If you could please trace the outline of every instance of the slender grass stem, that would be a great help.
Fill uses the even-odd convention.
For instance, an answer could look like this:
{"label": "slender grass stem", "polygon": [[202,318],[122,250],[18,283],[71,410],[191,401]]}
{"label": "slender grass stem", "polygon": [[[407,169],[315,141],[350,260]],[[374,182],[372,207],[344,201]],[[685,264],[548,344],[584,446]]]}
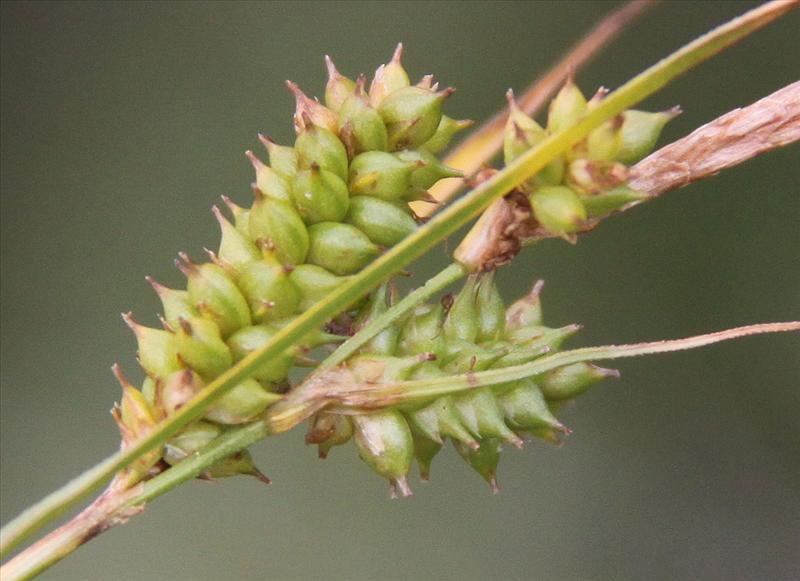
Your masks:
{"label": "slender grass stem", "polygon": [[745,336],[769,333],[800,331],[800,321],[751,325],[682,339],[623,345],[616,345],[582,348],[564,351],[539,358],[530,363],[515,366],[440,378],[400,382],[378,386],[372,385],[357,387],[347,393],[339,394],[337,398],[343,405],[361,407],[383,407],[388,401],[395,405],[418,402],[479,387],[495,385],[530,377],[570,364],[584,362],[632,357],[691,349]]}

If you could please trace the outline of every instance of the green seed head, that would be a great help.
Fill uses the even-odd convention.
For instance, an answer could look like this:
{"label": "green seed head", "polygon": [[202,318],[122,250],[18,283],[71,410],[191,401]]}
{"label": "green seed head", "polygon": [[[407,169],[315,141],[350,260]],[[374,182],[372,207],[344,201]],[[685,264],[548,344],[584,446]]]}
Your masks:
{"label": "green seed head", "polygon": [[289,277],[289,271],[277,259],[271,251],[267,251],[261,259],[246,263],[240,268],[237,285],[248,302],[254,321],[258,323],[286,318],[295,313],[300,301],[300,292]]}
{"label": "green seed head", "polygon": [[478,442],[464,426],[458,415],[453,397],[441,397],[422,409],[408,413],[409,421],[419,433],[436,442],[442,442],[444,437],[448,437],[459,443],[469,447],[478,447]]}
{"label": "green seed head", "polygon": [[217,206],[213,206],[212,210],[220,226],[221,232],[221,240],[217,256],[222,263],[231,267],[236,271],[245,263],[259,258],[260,254],[256,246],[233,225],[225,217]]}
{"label": "green seed head", "polygon": [[119,418],[122,423],[130,432],[134,439],[147,435],[158,422],[158,414],[141,392],[132,385],[123,374],[119,366],[115,365],[111,368],[122,388],[123,393],[119,409]]}
{"label": "green seed head", "polygon": [[309,247],[308,231],[299,213],[291,203],[258,194],[249,216],[249,228],[252,240],[265,241],[273,248],[278,259],[285,265],[295,265],[302,264],[305,260]]}
{"label": "green seed head", "polygon": [[350,201],[350,206],[347,216],[346,221],[362,231],[375,244],[387,247],[392,247],[417,229],[417,223],[406,210],[390,202],[371,196],[354,196]]}
{"label": "green seed head", "polygon": [[355,92],[356,87],[356,83],[350,79],[342,75],[337,69],[332,59],[326,55],[325,60],[328,76],[325,92],[325,103],[328,108],[334,111],[338,112],[346,99]]}
{"label": "green seed head", "polygon": [[270,405],[281,399],[280,395],[267,391],[254,379],[247,379],[226,393],[206,410],[205,418],[221,424],[240,424],[252,421]]}
{"label": "green seed head", "polygon": [[477,275],[471,275],[467,280],[462,289],[455,297],[444,321],[442,329],[445,337],[448,341],[456,339],[472,343],[476,342],[480,328],[480,324],[476,301],[478,279]]}
{"label": "green seed head", "polygon": [[152,328],[144,326],[135,321],[130,312],[122,315],[124,321],[135,334],[138,346],[138,355],[139,363],[148,375],[155,378],[165,377],[182,368],[178,358],[174,335],[166,330]]}
{"label": "green seed head", "polygon": [[507,166],[521,155],[538,144],[546,138],[546,132],[538,123],[523,112],[518,106],[514,97],[513,91],[509,89],[506,95],[509,106],[509,116],[505,126],[503,146],[504,161]]}
{"label": "green seed head", "polygon": [[[139,439],[148,435],[156,425],[160,416],[157,410],[148,402],[143,393],[131,385],[122,373],[120,367],[115,364],[112,369],[122,388],[123,392],[121,403],[113,408],[111,413],[119,428],[122,440],[122,446],[127,447]],[[138,481],[160,460],[163,447],[159,446],[140,457],[126,469],[134,481]]]}
{"label": "green seed head", "polygon": [[345,99],[339,112],[341,126],[340,135],[348,150],[353,155],[367,151],[386,151],[388,147],[388,136],[385,124],[377,110],[370,106],[366,98],[362,95],[354,93]]}
{"label": "green seed head", "polygon": [[469,127],[473,124],[473,120],[456,120],[444,115],[443,115],[435,134],[420,147],[434,154],[439,153],[447,148],[456,134],[461,131]]}
{"label": "green seed head", "polygon": [[493,493],[499,492],[499,487],[497,481],[496,474],[500,456],[501,447],[499,439],[489,439],[481,440],[479,447],[473,448],[459,442],[455,442],[455,447],[461,457],[477,472],[488,482]]}
{"label": "green seed head", "polygon": [[179,324],[175,331],[175,342],[179,358],[186,365],[195,371],[207,381],[212,380],[229,368],[232,363],[232,357],[229,349],[221,337],[219,328],[212,320],[197,317],[186,319],[180,319]]}
{"label": "green seed head", "polygon": [[390,150],[398,150],[418,147],[434,136],[441,120],[441,110],[443,101],[452,94],[453,89],[448,89],[438,92],[414,86],[407,86],[399,89],[387,95],[381,102],[379,106],[379,111],[387,127]]}
{"label": "green seed head", "polygon": [[463,172],[447,166],[440,162],[437,157],[425,149],[420,149],[416,150],[404,150],[397,153],[397,157],[401,160],[416,164],[411,177],[411,186],[425,190],[429,189],[441,179],[456,177],[463,177]]}
{"label": "green seed head", "polygon": [[445,338],[441,328],[444,318],[444,309],[440,303],[433,305],[422,305],[416,308],[403,326],[398,343],[398,354],[405,355],[428,352],[433,353],[438,357],[442,357],[445,353]]}
{"label": "green seed head", "polygon": [[476,297],[476,305],[479,327],[477,338],[477,342],[494,341],[503,336],[505,324],[505,305],[494,281],[494,271],[479,276]]}
{"label": "green seed head", "polygon": [[300,300],[299,309],[304,310],[308,309],[331,292],[340,286],[347,278],[338,276],[319,266],[311,264],[303,264],[296,267],[291,273],[289,277],[299,291],[300,295]]}
{"label": "green seed head", "polygon": [[[517,105],[513,91],[509,90],[505,95],[508,101],[509,113],[503,137],[503,155],[506,165],[510,163],[526,152],[540,143],[547,137],[547,132],[535,121],[526,115]],[[532,191],[541,186],[550,186],[560,184],[564,174],[564,156],[559,156],[548,164],[533,177],[525,181],[523,185],[527,190]]]}
{"label": "green seed head", "polygon": [[549,400],[561,400],[570,399],[586,391],[590,386],[599,381],[611,377],[618,377],[620,373],[616,370],[602,368],[589,363],[577,363],[558,368],[539,376],[535,380],[545,397]]}
{"label": "green seed head", "polygon": [[250,210],[242,207],[238,205],[227,196],[223,195],[221,198],[230,211],[234,218],[234,226],[242,235],[249,239],[251,238],[249,227],[249,220]]}
{"label": "green seed head", "polygon": [[339,222],[345,217],[349,203],[349,194],[346,183],[336,175],[321,168],[313,163],[310,168],[299,171],[292,182],[291,190],[293,202],[304,222],[309,225],[324,221]]}
{"label": "green seed head", "polygon": [[669,121],[681,113],[680,108],[676,108],[664,112],[652,113],[634,110],[625,111],[622,115],[624,119],[620,131],[620,146],[615,158],[619,162],[629,165],[636,163],[652,151],[664,126]]}
{"label": "green seed head", "polygon": [[514,383],[512,387],[498,397],[498,401],[504,415],[507,425],[516,431],[528,431],[543,428],[548,428],[567,433],[568,429],[563,426],[551,412],[543,395],[537,384],[528,378]]}
{"label": "green seed head", "polygon": [[587,157],[592,160],[613,160],[618,154],[621,144],[621,126],[624,118],[623,115],[619,115],[614,118],[604,123],[590,133],[586,138],[583,149]]}
{"label": "green seed head", "polygon": [[189,456],[200,450],[222,434],[222,429],[218,426],[209,422],[199,421],[188,426],[168,441],[165,446],[164,459],[169,465],[174,465]]}
{"label": "green seed head", "polygon": [[295,98],[296,104],[296,108],[294,116],[295,128],[298,134],[304,131],[310,124],[325,129],[334,134],[338,132],[338,117],[335,112],[321,104],[317,101],[306,96],[296,83],[290,81],[286,81],[286,86]]}
{"label": "green seed head", "polygon": [[535,218],[545,229],[556,235],[568,238],[570,234],[578,232],[587,218],[586,211],[578,195],[568,187],[562,186],[548,186],[540,189],[530,196],[530,200]]}
{"label": "green seed head", "polygon": [[[393,301],[393,293],[389,283],[384,283],[372,293],[367,304],[363,307],[355,324],[355,331],[359,330],[386,312]],[[389,325],[374,337],[360,349],[362,353],[370,353],[380,355],[393,355],[397,348],[400,329],[395,325]]]}
{"label": "green seed head", "polygon": [[307,258],[308,262],[324,268],[337,275],[346,275],[358,272],[378,255],[379,250],[362,231],[351,225],[332,222],[322,222],[309,227],[309,249]]}
{"label": "green seed head", "polygon": [[252,151],[249,150],[244,153],[250,160],[256,172],[256,187],[265,195],[281,200],[286,201],[290,201],[290,187],[287,178],[277,172],[270,167],[266,165],[254,155]]}
{"label": "green seed head", "polygon": [[[264,325],[258,325],[241,328],[228,338],[227,344],[231,351],[234,361],[238,362],[252,352],[262,347],[272,339],[276,331]],[[255,379],[266,382],[279,382],[284,380],[292,366],[294,355],[290,353],[284,353],[283,355],[273,358],[261,365],[252,375]]]}
{"label": "green seed head", "polygon": [[295,144],[295,149],[299,155],[299,168],[310,168],[314,163],[321,168],[335,174],[343,180],[347,180],[348,170],[348,156],[344,145],[337,135],[328,129],[310,123],[298,134]]}
{"label": "green seed head", "polygon": [[258,137],[267,150],[271,167],[281,176],[288,180],[292,178],[298,170],[299,158],[297,151],[292,147],[281,145],[278,144],[269,137],[258,133]]}
{"label": "green seed head", "polygon": [[179,318],[185,318],[195,316],[198,314],[196,310],[190,302],[188,292],[184,290],[171,289],[159,283],[153,278],[148,276],[146,279],[151,285],[161,300],[165,320],[173,329],[177,326]]}
{"label": "green seed head", "polygon": [[246,300],[227,272],[218,265],[209,263],[198,265],[192,263],[186,255],[181,252],[180,257],[183,261],[176,263],[188,278],[187,287],[190,301],[202,316],[209,319],[217,324],[223,337],[227,336],[239,328],[250,324],[251,316]]}
{"label": "green seed head", "polygon": [[175,413],[203,389],[204,383],[199,375],[189,368],[183,370],[174,372],[164,379],[157,382],[156,395],[156,399],[158,407],[167,417]]}
{"label": "green seed head", "polygon": [[414,449],[414,454],[419,470],[421,481],[430,481],[430,471],[432,460],[442,450],[442,444],[427,438],[412,429],[412,434]]}
{"label": "green seed head", "polygon": [[378,107],[384,100],[389,95],[399,89],[410,86],[410,81],[408,75],[402,65],[403,44],[399,42],[389,63],[380,66],[377,70],[371,84],[369,92],[370,102],[373,107]]}
{"label": "green seed head", "polygon": [[565,84],[550,104],[548,115],[548,124],[547,129],[552,134],[559,132],[577,121],[580,117],[584,115],[587,109],[587,103],[586,99],[580,90],[570,77]]}
{"label": "green seed head", "polygon": [[416,160],[406,161],[395,155],[380,151],[368,151],[357,156],[353,159],[349,172],[349,184],[350,192],[355,195],[370,195],[389,201],[402,201],[412,185],[412,176],[414,172],[420,165]]}
{"label": "green seed head", "polygon": [[523,442],[505,423],[504,417],[493,391],[489,388],[480,388],[471,390],[465,394],[454,398],[457,414],[465,428],[476,438],[498,438],[508,442],[518,448],[523,447]]}
{"label": "green seed head", "polygon": [[212,480],[216,478],[221,478],[242,475],[246,475],[253,476],[265,484],[270,484],[271,480],[257,468],[250,453],[246,450],[241,450],[213,464],[208,470],[200,474],[200,478]]}
{"label": "green seed head", "polygon": [[354,439],[360,458],[373,470],[390,481],[392,497],[400,496],[409,496],[411,492],[406,479],[413,454],[413,441],[410,430],[403,416],[396,410],[387,410],[379,412],[353,416]]}
{"label": "green seed head", "polygon": [[157,395],[157,381],[151,377],[147,376],[144,380],[142,384],[141,391],[148,403],[155,408],[157,408],[157,403],[156,399]]}

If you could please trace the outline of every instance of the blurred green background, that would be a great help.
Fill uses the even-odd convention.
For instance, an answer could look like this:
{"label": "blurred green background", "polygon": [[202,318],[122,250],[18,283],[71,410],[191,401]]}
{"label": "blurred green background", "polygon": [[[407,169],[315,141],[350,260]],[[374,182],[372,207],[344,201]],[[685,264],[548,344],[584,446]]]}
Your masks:
{"label": "blurred green background", "polygon": [[[2,522],[117,448],[118,436],[107,410],[119,395],[108,366],[118,360],[133,376],[135,344],[118,313],[129,310],[152,324],[159,304],[143,278],[147,273],[172,286],[182,281],[171,260],[179,249],[198,257],[219,238],[209,209],[223,192],[247,202],[252,169],[241,152],[257,146],[257,130],[290,141],[293,103],[282,82],[289,77],[315,95],[324,87],[323,54],[332,54],[343,73],[369,72],[388,58],[399,39],[406,43],[406,65],[414,78],[430,72],[459,89],[446,108],[452,116],[483,120],[503,105],[505,89],[525,87],[616,3],[592,2],[369,3],[181,3],[2,3]],[[432,484],[416,484],[414,498],[390,503],[384,483],[361,464],[350,445],[322,463],[302,442],[302,429],[257,445],[253,452],[274,483],[269,489],[246,477],[210,484],[192,482],[151,504],[145,515],[96,539],[43,577],[47,579],[790,579],[800,574],[800,339],[796,334],[751,338],[690,352],[621,362],[622,379],[600,385],[562,415],[575,432],[560,450],[538,443],[504,454],[497,497],[448,449],[435,464]],[[555,240],[527,250],[499,278],[509,300],[543,276],[547,323],[584,322],[580,345],[672,338],[750,323],[800,318],[800,173],[797,146],[758,159],[611,220],[574,247]],[[654,111],[680,103],[686,112],[669,126],[664,143],[731,109],[751,102],[798,78],[796,12],[677,81],[645,103]],[[602,84],[612,88],[696,36],[757,2],[664,2],[628,30],[577,77],[587,93]],[[441,249],[413,267],[415,285],[446,263]]]}

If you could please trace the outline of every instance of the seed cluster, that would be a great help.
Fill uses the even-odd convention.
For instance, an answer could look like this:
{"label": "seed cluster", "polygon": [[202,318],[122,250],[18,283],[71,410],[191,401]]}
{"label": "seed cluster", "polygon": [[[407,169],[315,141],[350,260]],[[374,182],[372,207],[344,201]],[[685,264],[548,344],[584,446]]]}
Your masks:
{"label": "seed cluster", "polygon": [[[324,104],[306,96],[293,82],[286,83],[296,99],[294,146],[284,146],[260,135],[269,155],[269,166],[247,151],[255,172],[254,201],[248,209],[223,198],[234,219],[213,208],[222,232],[218,252],[208,251],[210,262],[195,263],[183,252],[176,264],[187,277],[186,290],[170,289],[149,278],[163,305],[162,329],[146,327],[127,314],[123,317],[137,337],[139,361],[147,377],[139,390],[114,368],[123,389],[122,401],[113,411],[125,445],[148,434],[158,422],[174,413],[234,364],[271,341],[276,332],[418,227],[409,202],[431,199],[428,190],[441,179],[461,175],[435,157],[468,122],[444,117],[441,106],[453,89],[440,90],[429,75],[413,86],[401,63],[401,45],[388,63],[378,68],[368,88],[364,75],[353,81],[341,75],[329,58]],[[330,409],[313,416],[307,438],[324,458],[332,447],[353,440],[363,461],[390,481],[393,494],[410,495],[407,477],[414,456],[424,479],[446,438],[452,440],[460,455],[494,487],[501,442],[520,447],[526,437],[539,437],[554,443],[567,430],[552,414],[561,401],[575,397],[594,382],[617,373],[580,362],[538,376],[500,385],[481,385],[457,395],[434,398],[423,405],[396,405],[378,411],[354,410],[347,416]],[[418,309],[382,331],[336,371],[345,370],[349,381],[362,384],[443,378],[526,363],[555,350],[579,327],[573,325],[555,329],[542,326],[538,284],[530,294],[505,309],[490,272],[471,276],[459,294]],[[569,240],[594,221],[643,197],[626,186],[627,166],[650,152],[665,123],[676,114],[628,111],[603,125],[519,187],[534,228]],[[289,389],[287,377],[293,365],[307,362],[306,353],[315,347],[338,342],[384,312],[395,299],[386,284],[365,301],[359,299],[345,316],[346,325],[332,325],[307,335],[299,345],[262,365],[254,374],[221,397],[195,422],[128,469],[133,480],[190,456],[220,436],[228,427],[254,421]],[[504,136],[504,157],[507,164],[550,135],[574,123],[606,96],[602,89],[589,102],[570,80],[551,103],[546,130],[520,110],[509,91],[510,113]],[[214,464],[201,478],[252,474],[264,479],[245,450]]]}
{"label": "seed cluster", "polygon": [[[407,496],[411,492],[406,478],[414,457],[424,480],[428,478],[432,460],[449,438],[462,458],[497,490],[496,473],[502,442],[521,447],[525,438],[538,437],[556,443],[567,430],[553,414],[556,408],[603,378],[617,376],[618,372],[579,362],[538,376],[500,385],[479,386],[461,395],[441,397],[415,408],[400,407],[350,416],[326,412],[317,414],[307,435],[307,442],[318,444],[320,457],[326,457],[331,448],[353,439],[363,462],[389,480],[392,494]],[[558,349],[564,340],[578,330],[577,324],[555,329],[542,326],[538,283],[529,295],[505,309],[490,272],[471,276],[458,295],[439,304],[421,306],[401,325],[386,329],[346,364],[355,382],[376,383],[445,377],[526,363]],[[518,188],[529,204],[533,231],[571,240],[595,220],[647,197],[626,186],[629,166],[651,152],[665,124],[680,111],[675,109],[660,114],[629,110],[601,126]],[[608,91],[601,88],[589,102],[570,78],[550,105],[546,130],[517,107],[512,91],[507,94],[510,110],[504,133],[504,158],[507,165],[549,136],[571,125],[602,101]],[[386,311],[392,299],[385,286],[372,296],[362,316],[366,321]]]}
{"label": "seed cluster", "polygon": [[[340,74],[330,59],[326,59],[329,77],[325,92],[325,105],[306,96],[293,82],[286,82],[296,101],[294,120],[296,140],[292,147],[277,144],[266,136],[259,136],[268,151],[269,166],[247,151],[256,173],[253,205],[247,209],[223,198],[234,218],[231,223],[216,206],[213,211],[221,227],[221,244],[208,263],[196,264],[184,253],[176,263],[188,279],[186,290],[170,289],[149,278],[164,305],[163,330],[140,325],[128,314],[123,317],[137,337],[139,361],[147,377],[139,391],[117,370],[124,396],[114,413],[123,434],[123,445],[147,433],[162,418],[174,413],[210,382],[248,354],[269,342],[277,330],[414,230],[418,222],[408,205],[410,201],[430,199],[427,190],[440,179],[462,175],[441,163],[436,156],[467,123],[442,116],[442,103],[454,90],[440,90],[429,75],[413,86],[401,63],[402,49],[399,45],[390,62],[378,68],[368,88],[364,75],[353,81]],[[173,465],[218,437],[229,426],[253,421],[288,388],[286,378],[292,366],[310,349],[343,338],[320,330],[293,350],[264,364],[255,374],[219,399],[199,422],[195,422],[132,468],[139,478],[160,461]],[[246,473],[259,474],[245,451],[210,468],[207,477]]]}
{"label": "seed cluster", "polygon": [[[552,413],[559,404],[578,395],[600,379],[617,375],[616,371],[581,363],[562,367],[539,376],[498,385],[479,386],[459,395],[439,397],[423,404],[352,415],[323,412],[314,417],[306,441],[318,444],[320,457],[326,457],[331,448],[353,439],[362,460],[375,471],[389,480],[393,495],[410,495],[407,478],[412,458],[416,458],[422,479],[428,479],[432,459],[440,451],[445,440],[450,439],[461,456],[496,490],[496,471],[502,442],[521,448],[525,438],[538,437],[553,442],[569,431]],[[448,296],[439,303],[420,306],[401,324],[385,329],[346,363],[353,380],[360,383],[376,383],[444,377],[522,364],[558,350],[563,341],[579,329],[578,324],[552,329],[542,324],[540,298],[541,283],[537,283],[529,294],[506,308],[495,286],[492,273],[471,276],[456,297]],[[392,295],[384,285],[371,296],[361,322],[365,324],[391,306]]]}
{"label": "seed cluster", "polygon": [[[563,155],[557,158],[521,186],[521,190],[528,195],[534,218],[540,227],[553,235],[574,241],[575,235],[597,220],[632,203],[647,199],[646,195],[627,187],[629,172],[628,166],[634,164],[651,152],[665,124],[681,112],[678,107],[667,111],[654,113],[635,110],[628,110],[603,124]],[[525,114],[517,105],[511,90],[507,95],[510,111],[504,134],[504,160],[507,165],[547,137],[571,125],[602,102],[608,91],[601,87],[589,101],[570,78],[550,104],[546,129]]]}

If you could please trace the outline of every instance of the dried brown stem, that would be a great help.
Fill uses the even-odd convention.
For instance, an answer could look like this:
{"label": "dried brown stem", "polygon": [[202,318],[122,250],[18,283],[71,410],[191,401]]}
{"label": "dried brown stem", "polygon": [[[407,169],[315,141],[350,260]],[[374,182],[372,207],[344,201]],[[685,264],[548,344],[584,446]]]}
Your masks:
{"label": "dried brown stem", "polygon": [[143,487],[141,483],[127,489],[120,479],[115,479],[101,495],[76,516],[29,547],[17,556],[2,566],[3,579],[30,579],[70,554],[79,547],[110,528],[122,524],[145,509],[143,505],[128,505],[129,501],[136,498],[141,492]]}
{"label": "dried brown stem", "polygon": [[660,149],[632,167],[629,185],[636,190],[655,196],[715,174],[722,170],[739,164],[755,156],[800,140],[800,80],[746,107],[736,109],[697,129],[689,135]]}

